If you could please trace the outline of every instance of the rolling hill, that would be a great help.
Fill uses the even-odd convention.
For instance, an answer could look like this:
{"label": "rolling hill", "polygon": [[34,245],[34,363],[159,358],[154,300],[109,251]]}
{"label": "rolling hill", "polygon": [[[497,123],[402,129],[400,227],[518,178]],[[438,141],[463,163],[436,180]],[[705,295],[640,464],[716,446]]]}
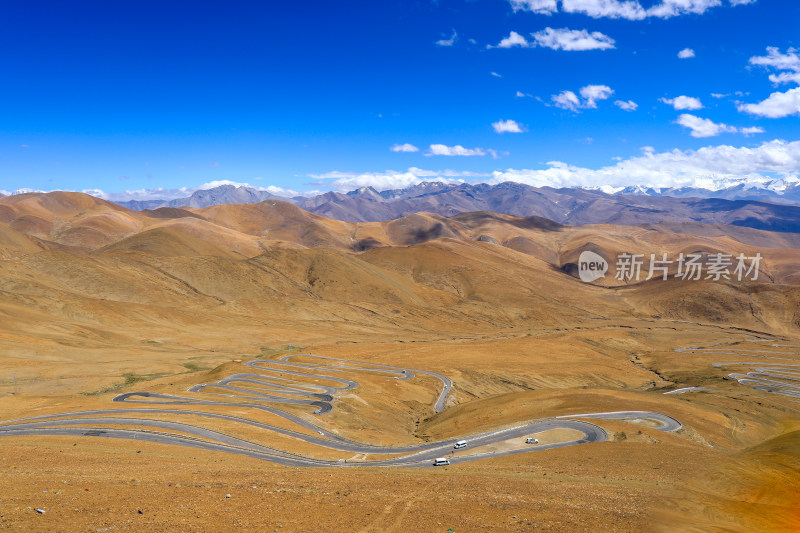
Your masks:
{"label": "rolling hill", "polygon": [[725,191],[712,191],[701,189],[678,189],[660,190],[631,187],[609,194],[597,189],[535,187],[513,182],[495,184],[447,184],[436,182],[426,182],[404,189],[379,191],[367,186],[346,193],[330,192],[310,197],[280,198],[266,191],[244,186],[224,185],[210,189],[196,191],[190,197],[172,200],[157,200],[122,202],[123,206],[133,209],[149,209],[161,207],[201,207],[229,203],[258,203],[268,199],[289,202],[310,212],[334,219],[352,222],[387,221],[420,212],[429,212],[449,217],[462,212],[488,211],[519,216],[540,216],[565,224],[632,224],[674,222],[722,223],[780,232],[800,232],[800,209],[797,198],[800,185],[790,183],[780,195],[769,189],[744,189],[741,185]]}

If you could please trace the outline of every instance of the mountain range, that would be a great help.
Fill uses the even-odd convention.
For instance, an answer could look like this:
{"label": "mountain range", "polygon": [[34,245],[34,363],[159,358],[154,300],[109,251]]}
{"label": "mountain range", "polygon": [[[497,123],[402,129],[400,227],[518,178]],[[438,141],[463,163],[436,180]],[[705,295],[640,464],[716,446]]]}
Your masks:
{"label": "mountain range", "polygon": [[425,182],[408,188],[380,191],[365,187],[346,193],[330,192],[311,197],[284,198],[252,187],[228,185],[196,191],[189,197],[179,199],[120,202],[121,206],[136,210],[151,210],[163,207],[178,208],[201,208],[214,205],[259,203],[268,200],[281,200],[315,214],[347,222],[370,222],[394,220],[414,213],[425,212],[450,217],[463,212],[486,211],[522,217],[536,216],[546,218],[558,223],[571,225],[608,223],[621,225],[694,222],[734,225],[779,232],[800,232],[800,206],[772,203],[748,199],[730,199],[700,196],[713,192],[700,189],[643,190],[633,189],[611,194],[596,189],[535,187],[513,182],[496,184],[449,184],[437,182]]}
{"label": "mountain range", "polygon": [[[46,314],[57,313],[60,321],[80,317],[94,328],[99,315],[105,324],[141,320],[153,327],[163,318],[166,307],[218,319],[222,312],[282,325],[290,318],[311,328],[318,320],[345,320],[349,327],[371,324],[390,329],[400,317],[407,316],[412,328],[427,329],[434,314],[459,327],[536,322],[557,326],[561,321],[603,313],[607,316],[667,316],[682,320],[725,321],[740,327],[788,331],[798,327],[800,236],[721,224],[677,223],[630,225],[563,225],[539,216],[520,217],[483,211],[446,216],[420,212],[387,222],[346,222],[317,215],[282,201],[134,211],[83,193],[56,192],[19,194],[0,198],[0,315],[18,320],[0,326],[0,339],[10,331],[26,332]],[[747,283],[706,281],[618,280],[610,275],[590,286],[578,280],[577,263],[583,250],[592,250],[612,265],[622,252],[642,255],[646,274],[651,253],[665,253],[673,260],[683,254],[762,255],[757,291]],[[32,301],[41,302],[35,313],[30,310]],[[181,313],[180,321],[195,319]],[[139,314],[137,304],[149,309]]]}

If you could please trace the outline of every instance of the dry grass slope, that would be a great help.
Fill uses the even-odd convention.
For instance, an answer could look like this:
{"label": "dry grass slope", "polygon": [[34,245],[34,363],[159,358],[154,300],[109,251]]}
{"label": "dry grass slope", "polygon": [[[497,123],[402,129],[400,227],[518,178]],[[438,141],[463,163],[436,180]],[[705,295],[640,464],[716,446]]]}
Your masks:
{"label": "dry grass slope", "polygon": [[[109,407],[113,394],[132,388],[175,394],[244,369],[238,360],[303,352],[438,371],[453,379],[454,389],[445,413],[432,413],[436,383],[423,377],[413,382],[363,377],[363,386],[337,399],[334,411],[322,421],[344,436],[369,442],[408,443],[494,429],[534,418],[629,408],[670,413],[687,426],[673,435],[624,422],[602,422],[613,442],[493,459],[434,473],[374,470],[297,471],[245,459],[88,437],[75,439],[0,439],[0,528],[60,530],[52,515],[79,529],[123,526],[144,529],[181,529],[164,516],[179,515],[203,530],[222,523],[256,528],[402,530],[579,530],[587,525],[607,530],[645,530],[659,520],[675,529],[791,530],[796,524],[798,413],[793,399],[751,389],[725,377],[730,370],[713,367],[715,356],[673,352],[677,347],[724,345],[764,349],[754,338],[800,344],[800,251],[793,236],[719,225],[561,226],[545,219],[480,212],[446,217],[423,212],[389,222],[347,223],[316,216],[282,202],[134,212],[76,192],[0,197],[0,421],[24,415]],[[759,281],[605,281],[595,286],[579,282],[570,266],[585,248],[611,259],[619,253],[760,253],[764,256]],[[91,496],[70,493],[68,507],[83,513],[66,516],[64,504],[48,492],[54,512],[37,524],[27,507],[52,488],[52,471],[67,488],[91,487]],[[216,512],[225,492],[236,492],[236,509],[257,508],[266,501],[275,514],[233,520],[233,508]],[[142,523],[126,522],[133,501],[153,512]],[[285,439],[252,433],[242,436],[284,447],[300,446]],[[234,414],[280,425],[281,420],[238,407]],[[667,396],[663,392],[688,385],[711,390]],[[190,511],[175,510],[177,483]],[[305,519],[310,504],[319,510],[312,522]],[[669,511],[658,511],[669,498],[675,502]],[[321,454],[310,446],[295,451]],[[315,418],[300,407],[296,414]]]}

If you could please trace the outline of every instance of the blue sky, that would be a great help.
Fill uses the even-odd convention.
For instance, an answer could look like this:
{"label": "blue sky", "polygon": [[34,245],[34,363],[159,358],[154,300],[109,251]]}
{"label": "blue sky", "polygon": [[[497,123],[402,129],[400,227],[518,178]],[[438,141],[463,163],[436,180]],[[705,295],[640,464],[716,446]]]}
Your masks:
{"label": "blue sky", "polygon": [[740,181],[797,180],[800,164],[800,2],[792,0],[484,0],[308,2],[47,2],[17,0],[5,2],[0,40],[0,190],[90,190],[117,200],[182,194],[204,184],[226,181],[298,191],[345,190],[366,184],[386,189],[429,179],[496,182],[511,179],[537,185],[571,186],[674,185],[719,186]]}

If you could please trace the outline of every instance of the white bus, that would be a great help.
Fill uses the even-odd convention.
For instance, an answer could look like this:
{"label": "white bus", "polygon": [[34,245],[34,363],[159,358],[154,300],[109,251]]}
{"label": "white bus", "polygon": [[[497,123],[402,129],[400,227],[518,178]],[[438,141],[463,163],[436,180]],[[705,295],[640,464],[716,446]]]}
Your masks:
{"label": "white bus", "polygon": [[433,463],[434,466],[439,466],[450,465],[450,462],[448,458],[436,458]]}
{"label": "white bus", "polygon": [[467,446],[467,441],[465,440],[459,440],[461,441],[457,441],[454,445],[454,449],[458,449],[463,448]]}

